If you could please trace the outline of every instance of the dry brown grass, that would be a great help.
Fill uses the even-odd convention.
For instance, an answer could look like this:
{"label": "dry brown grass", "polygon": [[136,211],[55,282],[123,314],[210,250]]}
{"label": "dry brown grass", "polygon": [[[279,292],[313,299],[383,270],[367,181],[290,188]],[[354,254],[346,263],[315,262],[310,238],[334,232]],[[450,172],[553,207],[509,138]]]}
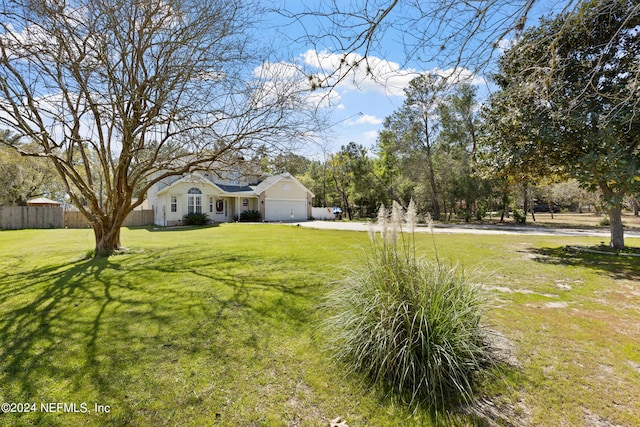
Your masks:
{"label": "dry brown grass", "polygon": [[[535,223],[529,213],[527,219],[527,223],[536,225],[552,227],[598,227],[606,228],[608,227],[599,225],[603,219],[608,218],[605,213],[592,213],[554,213],[552,218],[551,213],[535,213]],[[635,216],[631,213],[623,213],[623,223],[626,228],[640,229],[640,216]]]}

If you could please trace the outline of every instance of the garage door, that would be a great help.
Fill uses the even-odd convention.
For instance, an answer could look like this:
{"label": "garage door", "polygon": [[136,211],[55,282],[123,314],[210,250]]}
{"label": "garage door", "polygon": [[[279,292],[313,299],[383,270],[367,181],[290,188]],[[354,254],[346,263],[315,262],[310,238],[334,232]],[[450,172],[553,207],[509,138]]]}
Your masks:
{"label": "garage door", "polygon": [[307,221],[307,204],[306,200],[285,200],[269,199],[265,201],[265,221],[292,221],[292,213],[293,215],[293,221]]}

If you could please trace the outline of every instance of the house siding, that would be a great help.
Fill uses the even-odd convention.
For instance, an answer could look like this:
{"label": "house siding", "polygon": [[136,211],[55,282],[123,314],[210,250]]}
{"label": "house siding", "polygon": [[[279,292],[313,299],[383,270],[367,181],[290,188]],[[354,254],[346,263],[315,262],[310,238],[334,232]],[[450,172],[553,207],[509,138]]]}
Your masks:
{"label": "house siding", "polygon": [[[262,214],[265,219],[271,221],[275,220],[286,221],[290,220],[299,221],[307,221],[310,217],[310,211],[311,205],[310,201],[311,195],[308,190],[293,180],[283,179],[265,190],[264,195],[264,201],[267,207]],[[291,204],[289,208],[284,210],[280,208],[287,203]],[[275,217],[277,211],[282,214]]]}
{"label": "house siding", "polygon": [[[261,184],[254,187],[244,186],[227,187],[228,184],[219,183],[220,187],[202,177],[194,176],[186,176],[174,181],[169,185],[156,186],[150,193],[150,199],[154,208],[155,220],[156,225],[172,226],[181,224],[189,209],[188,200],[188,193],[191,188],[196,188],[200,190],[202,199],[201,204],[203,213],[207,214],[210,220],[217,222],[227,222],[237,220],[243,211],[256,210],[260,212],[263,220],[280,221],[292,220],[290,212],[293,212],[295,221],[303,221],[310,218],[311,200],[313,195],[309,190],[288,174],[280,176],[271,176]],[[171,196],[176,196],[177,206],[176,212],[171,212]]]}
{"label": "house siding", "polygon": [[307,191],[292,181],[283,181],[285,180],[279,182],[268,188],[265,192],[265,197],[268,199],[279,199],[302,200],[306,200]]}
{"label": "house siding", "polygon": [[[223,218],[213,213],[209,212],[209,198],[213,197],[215,212],[215,202],[220,198],[220,194],[213,185],[205,183],[187,182],[181,182],[176,184],[167,191],[157,196],[154,207],[155,213],[155,223],[158,225],[165,225],[169,226],[181,224],[184,217],[188,212],[188,191],[192,188],[198,188],[201,192],[201,204],[202,212],[208,215],[211,220],[218,221],[224,221],[229,220],[225,217]],[[177,208],[176,212],[171,212],[171,197],[175,195],[177,202]]]}

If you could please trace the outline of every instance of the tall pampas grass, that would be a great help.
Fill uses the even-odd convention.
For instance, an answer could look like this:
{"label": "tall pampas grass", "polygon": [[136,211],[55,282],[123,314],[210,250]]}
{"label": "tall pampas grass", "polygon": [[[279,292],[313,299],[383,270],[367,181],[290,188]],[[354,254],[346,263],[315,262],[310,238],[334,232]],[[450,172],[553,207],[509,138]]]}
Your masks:
{"label": "tall pampas grass", "polygon": [[[491,361],[481,322],[485,301],[478,286],[472,285],[458,267],[445,266],[438,261],[417,256],[414,230],[417,224],[415,205],[411,202],[405,215],[399,204],[395,203],[389,211],[382,205],[378,215],[379,237],[370,229],[371,245],[365,252],[361,267],[350,274],[327,297],[326,306],[333,314],[323,325],[331,341],[331,347],[337,360],[346,364],[354,371],[363,373],[373,382],[380,385],[409,405],[425,405],[435,410],[473,400],[474,375]],[[408,232],[403,234],[403,225]]]}

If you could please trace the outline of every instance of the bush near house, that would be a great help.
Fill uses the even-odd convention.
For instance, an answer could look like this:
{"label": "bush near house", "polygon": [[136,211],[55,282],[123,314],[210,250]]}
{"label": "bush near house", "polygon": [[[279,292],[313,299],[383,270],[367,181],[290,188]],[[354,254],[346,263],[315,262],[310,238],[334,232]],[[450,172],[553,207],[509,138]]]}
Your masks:
{"label": "bush near house", "polygon": [[206,213],[189,213],[183,217],[183,225],[205,225],[209,223],[209,219]]}
{"label": "bush near house", "polygon": [[259,211],[255,210],[248,210],[242,212],[239,217],[239,221],[244,222],[260,222],[261,220],[261,214]]}

